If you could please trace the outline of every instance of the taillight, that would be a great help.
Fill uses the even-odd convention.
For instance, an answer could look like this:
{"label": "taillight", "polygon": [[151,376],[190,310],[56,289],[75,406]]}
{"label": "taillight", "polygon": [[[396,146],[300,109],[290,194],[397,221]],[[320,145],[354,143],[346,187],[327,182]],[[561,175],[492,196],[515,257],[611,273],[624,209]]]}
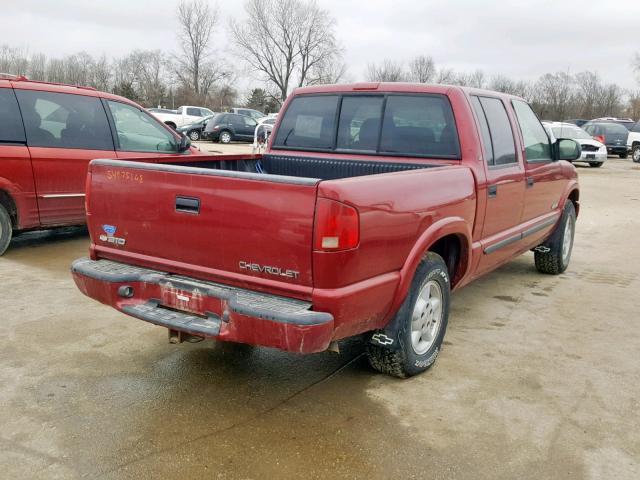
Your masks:
{"label": "taillight", "polygon": [[605,137],[602,135],[597,135],[593,137],[594,139],[595,140],[600,142],[601,143],[605,143]]}
{"label": "taillight", "polygon": [[359,242],[359,216],[356,209],[348,205],[336,201],[323,198],[319,198],[317,202],[314,230],[314,249],[320,251],[337,251],[351,249],[357,247]]}

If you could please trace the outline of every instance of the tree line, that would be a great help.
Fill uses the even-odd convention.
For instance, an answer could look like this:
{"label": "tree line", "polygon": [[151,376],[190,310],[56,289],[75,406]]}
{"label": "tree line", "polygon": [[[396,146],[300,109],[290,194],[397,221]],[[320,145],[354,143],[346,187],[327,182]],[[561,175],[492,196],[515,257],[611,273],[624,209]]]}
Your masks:
{"label": "tree line", "polygon": [[[567,72],[546,73],[534,81],[515,80],[502,75],[488,75],[482,70],[463,72],[437,65],[432,56],[420,55],[407,62],[388,59],[368,64],[365,72],[347,79],[347,69],[343,60],[344,49],[337,39],[335,18],[315,0],[244,0],[245,18],[242,22],[231,19],[227,26],[233,57],[224,59],[212,45],[213,34],[224,28],[214,5],[204,0],[182,0],[177,9],[176,51],[172,52],[157,50],[135,50],[121,58],[96,57],[85,51],[59,58],[48,57],[39,53],[29,55],[25,50],[7,45],[0,46],[0,72],[24,75],[35,80],[85,85],[127,97],[146,106],[164,106],[172,108],[185,104],[203,105],[219,112],[239,102],[266,112],[276,111],[294,87],[352,80],[451,84],[483,88],[514,94],[528,99],[541,118],[555,120],[609,116],[627,116],[640,119],[640,91],[625,90],[616,84],[604,82],[597,72],[587,71],[571,74]],[[239,77],[247,74],[260,85],[241,100],[234,85]],[[640,55],[636,55],[632,65],[640,77]]]}

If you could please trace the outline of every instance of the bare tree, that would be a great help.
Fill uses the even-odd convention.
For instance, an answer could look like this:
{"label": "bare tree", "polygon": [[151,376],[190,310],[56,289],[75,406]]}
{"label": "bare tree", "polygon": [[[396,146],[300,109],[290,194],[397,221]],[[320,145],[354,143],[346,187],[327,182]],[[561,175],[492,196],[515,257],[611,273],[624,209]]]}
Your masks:
{"label": "bare tree", "polygon": [[8,73],[16,75],[24,75],[27,73],[29,61],[26,52],[19,48],[14,48],[7,45],[0,45],[0,72],[4,73]]}
{"label": "bare tree", "polygon": [[321,82],[328,72],[339,73],[342,68],[335,68],[341,57],[341,51],[335,38],[335,23],[327,11],[320,8],[314,0],[272,0],[268,2],[259,0],[247,0],[245,4],[247,20],[242,23],[232,20],[230,26],[232,38],[237,48],[250,68],[265,78],[269,84],[275,88],[274,96],[281,101],[285,100],[292,85],[304,85]]}
{"label": "bare tree", "polygon": [[447,68],[440,68],[437,72],[434,79],[434,83],[441,84],[449,84],[454,83],[457,75],[453,69]]}
{"label": "bare tree", "polygon": [[103,55],[94,62],[93,69],[93,85],[97,90],[105,91],[109,89],[111,85],[112,73],[110,65],[106,55]]}
{"label": "bare tree", "polygon": [[196,97],[205,97],[214,83],[226,76],[226,72],[210,59],[210,44],[213,32],[218,19],[215,9],[211,9],[205,0],[182,0],[178,7],[178,13],[179,31],[178,35],[181,52],[175,59],[176,65],[176,75],[185,87],[193,89]]}
{"label": "bare tree", "polygon": [[381,64],[370,63],[367,67],[367,80],[373,82],[402,82],[407,80],[407,75],[402,64],[386,58]]}
{"label": "bare tree", "polygon": [[47,59],[45,55],[40,53],[32,55],[30,59],[27,73],[28,77],[33,80],[47,80]]}
{"label": "bare tree", "polygon": [[427,83],[433,81],[436,73],[435,63],[432,57],[422,55],[414,58],[409,65],[409,78],[413,81],[420,83]]}

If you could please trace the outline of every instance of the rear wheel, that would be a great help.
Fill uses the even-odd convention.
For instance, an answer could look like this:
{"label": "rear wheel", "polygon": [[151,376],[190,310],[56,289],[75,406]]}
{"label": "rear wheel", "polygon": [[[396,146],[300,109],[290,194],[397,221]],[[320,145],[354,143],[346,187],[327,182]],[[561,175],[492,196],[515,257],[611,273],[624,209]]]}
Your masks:
{"label": "rear wheel", "polygon": [[633,162],[638,163],[640,163],[640,144],[636,145],[635,145],[632,150],[632,158]]}
{"label": "rear wheel", "polygon": [[176,130],[177,127],[175,123],[171,122],[166,122],[164,123],[173,129]]}
{"label": "rear wheel", "polygon": [[225,130],[221,132],[220,131],[219,138],[220,143],[227,144],[231,142],[232,138],[232,136],[230,132],[226,130]]}
{"label": "rear wheel", "polygon": [[603,162],[589,162],[590,167],[597,168],[601,167],[603,164]]}
{"label": "rear wheel", "polygon": [[7,211],[4,206],[0,205],[0,255],[4,254],[8,247],[10,243],[12,237],[13,231],[12,226],[11,219]]}
{"label": "rear wheel", "polygon": [[539,272],[556,275],[564,272],[568,266],[570,261],[573,245],[575,230],[575,222],[576,218],[575,207],[571,201],[567,201],[561,219],[556,228],[547,241],[534,249],[534,254],[535,266]]}
{"label": "rear wheel", "polygon": [[394,321],[398,323],[397,335],[393,340],[390,347],[368,343],[367,348],[367,356],[372,367],[380,372],[402,378],[410,377],[426,370],[434,363],[440,351],[448,321],[450,290],[449,276],[445,263],[439,255],[429,252],[423,259],[416,272],[408,295],[399,310]]}

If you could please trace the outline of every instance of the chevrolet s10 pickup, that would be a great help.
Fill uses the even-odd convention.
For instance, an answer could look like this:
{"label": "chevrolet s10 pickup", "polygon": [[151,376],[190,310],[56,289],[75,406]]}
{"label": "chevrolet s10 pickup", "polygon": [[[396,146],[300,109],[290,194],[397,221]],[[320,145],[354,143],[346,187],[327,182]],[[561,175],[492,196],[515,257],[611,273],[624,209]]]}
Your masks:
{"label": "chevrolet s10 pickup", "polygon": [[97,159],[90,163],[86,189],[87,222],[92,241],[88,258],[77,259],[71,267],[76,284],[84,294],[131,316],[168,328],[171,342],[206,338],[279,348],[291,352],[308,353],[325,351],[342,338],[364,335],[372,368],[402,378],[429,369],[440,351],[447,326],[451,292],[531,249],[538,271],[550,274],[563,273],[570,260],[579,205],[578,174],[570,162],[580,157],[580,146],[570,138],[552,142],[531,108],[523,99],[494,92],[459,87],[386,83],[345,84],[299,88],[286,100],[264,155],[232,155],[128,159]]}

